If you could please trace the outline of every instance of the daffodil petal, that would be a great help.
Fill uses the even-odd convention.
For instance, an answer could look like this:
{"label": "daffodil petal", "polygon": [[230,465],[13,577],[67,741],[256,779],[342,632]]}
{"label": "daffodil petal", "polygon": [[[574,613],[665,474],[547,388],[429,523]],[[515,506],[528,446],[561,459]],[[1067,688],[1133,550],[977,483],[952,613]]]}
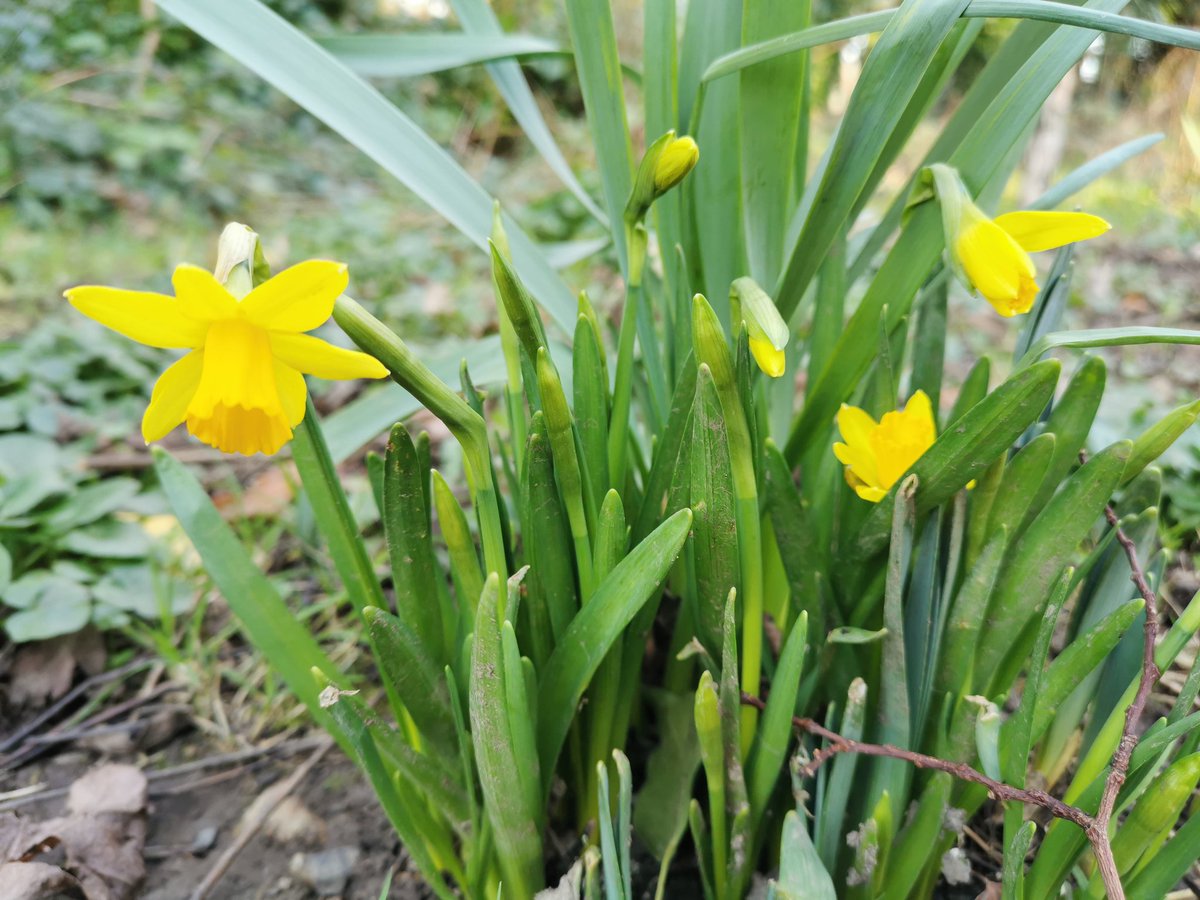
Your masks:
{"label": "daffodil petal", "polygon": [[151,399],[142,419],[142,435],[147,444],[159,440],[164,437],[185,419],[188,407],[199,385],[203,364],[203,350],[193,350],[168,367],[159,378],[154,387]]}
{"label": "daffodil petal", "polygon": [[748,342],[750,350],[761,370],[770,377],[775,378],[781,377],[784,373],[786,364],[785,354],[782,349],[776,349],[769,341],[751,337]]}
{"label": "daffodil petal", "polygon": [[172,282],[179,307],[185,315],[206,322],[237,317],[238,312],[237,302],[225,287],[209,271],[190,264],[181,264],[173,271]]}
{"label": "daffodil petal", "polygon": [[343,349],[308,335],[275,332],[270,335],[271,351],[277,359],[300,372],[331,380],[388,377],[388,371],[377,359],[365,353]]}
{"label": "daffodil petal", "polygon": [[1026,254],[1009,234],[989,220],[980,220],[962,231],[955,249],[965,272],[973,287],[990,300],[1015,300],[1020,293],[1020,274],[1032,268],[1032,263]]}
{"label": "daffodil petal", "polygon": [[274,364],[275,379],[283,409],[290,427],[295,428],[303,419],[306,411],[307,387],[303,375],[295,369],[275,359]]}
{"label": "daffodil petal", "polygon": [[851,446],[868,446],[870,435],[877,425],[876,421],[867,413],[860,408],[844,404],[840,407],[837,417],[838,427],[844,441]]}
{"label": "daffodil petal", "polygon": [[931,446],[936,438],[936,424],[934,419],[931,400],[924,390],[917,390],[910,397],[905,407],[904,413],[910,420],[911,426],[923,442]]}
{"label": "daffodil petal", "polygon": [[284,270],[252,290],[241,302],[241,310],[249,321],[259,326],[273,331],[290,332],[304,332],[314,329],[326,321],[332,313],[334,303],[348,285],[348,271],[344,264],[323,260],[308,260]]}
{"label": "daffodil petal", "polygon": [[1072,243],[1098,237],[1111,229],[1110,223],[1099,217],[1081,212],[1039,211],[1016,211],[999,216],[993,221],[1012,237],[1021,248],[1028,252],[1038,252],[1057,248]]}
{"label": "daffodil petal", "polygon": [[857,494],[861,499],[874,503],[878,503],[887,495],[888,491],[880,488],[864,484],[854,486]]}
{"label": "daffodil petal", "polygon": [[81,313],[106,327],[142,344],[160,348],[179,349],[199,347],[204,343],[207,325],[183,314],[175,298],[157,293],[132,291],[100,286],[81,286],[67,290],[63,296]]}

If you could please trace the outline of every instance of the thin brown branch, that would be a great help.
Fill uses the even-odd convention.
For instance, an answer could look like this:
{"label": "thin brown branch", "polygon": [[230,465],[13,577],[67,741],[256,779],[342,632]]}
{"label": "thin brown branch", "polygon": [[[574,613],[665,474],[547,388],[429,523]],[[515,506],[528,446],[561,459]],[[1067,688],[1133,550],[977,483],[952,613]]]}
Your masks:
{"label": "thin brown branch", "polygon": [[[984,786],[995,800],[1033,804],[1058,818],[1073,822],[1083,830],[1090,843],[1097,862],[1097,870],[1110,900],[1126,900],[1108,834],[1119,792],[1126,779],[1132,754],[1138,743],[1137,728],[1153,687],[1161,675],[1154,658],[1158,635],[1158,610],[1156,593],[1150,586],[1133,542],[1123,530],[1112,506],[1106,505],[1105,516],[1125,554],[1131,569],[1131,578],[1145,601],[1145,619],[1142,670],[1135,697],[1126,711],[1123,731],[1115,752],[1097,811],[1094,816],[1041,790],[1018,788],[991,778],[966,764],[953,762],[891,745],[872,744],[847,738],[832,731],[810,718],[793,717],[793,727],[826,741],[799,770],[803,776],[811,777],[826,760],[840,753],[851,752],[903,760],[919,768],[946,772],[961,780]],[[765,710],[765,702],[758,697],[742,692],[742,704]],[[1080,452],[1081,462],[1086,462],[1086,454]]]}
{"label": "thin brown branch", "polygon": [[[1015,801],[1035,805],[1046,810],[1054,816],[1073,822],[1087,832],[1094,819],[1083,810],[1065,803],[1042,790],[1018,788],[991,778],[966,764],[950,761],[891,745],[870,743],[847,738],[826,728],[815,720],[803,717],[793,717],[793,725],[799,729],[828,741],[828,745],[815,751],[809,762],[801,766],[800,774],[810,778],[826,760],[837,754],[848,752],[903,760],[919,768],[946,772],[961,780],[978,784],[986,788],[992,797],[1001,801]],[[760,698],[743,693],[741,703],[761,709],[765,709],[765,703]]]}

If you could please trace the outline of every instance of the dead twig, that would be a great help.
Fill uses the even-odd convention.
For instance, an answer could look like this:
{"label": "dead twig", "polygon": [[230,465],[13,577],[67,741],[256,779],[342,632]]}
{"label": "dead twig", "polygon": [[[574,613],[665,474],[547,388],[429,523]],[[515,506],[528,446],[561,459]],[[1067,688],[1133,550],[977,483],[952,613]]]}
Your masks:
{"label": "dead twig", "polygon": [[250,821],[244,823],[235,842],[220,855],[212,868],[190,896],[190,900],[203,900],[222,878],[236,857],[249,843],[275,808],[295,789],[333,745],[332,739],[325,739],[319,747],[286,779],[273,785],[264,792],[264,802],[256,804],[257,812]]}

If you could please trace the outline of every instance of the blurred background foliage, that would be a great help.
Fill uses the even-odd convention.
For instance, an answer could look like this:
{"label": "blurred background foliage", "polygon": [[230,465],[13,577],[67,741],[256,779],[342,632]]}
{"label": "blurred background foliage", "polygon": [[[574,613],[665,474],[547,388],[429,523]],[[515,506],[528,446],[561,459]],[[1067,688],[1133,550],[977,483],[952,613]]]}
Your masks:
{"label": "blurred background foliage", "polygon": [[[180,260],[210,265],[215,233],[228,220],[249,222],[263,237],[269,257],[282,263],[321,256],[350,262],[355,296],[416,345],[490,333],[495,325],[486,258],[362,155],[277,92],[185,28],[158,15],[150,0],[0,0],[0,436],[31,435],[67,448],[71,490],[99,476],[87,467],[90,453],[141,447],[136,425],[152,379],[130,377],[129,367],[159,368],[161,354],[116,363],[103,338],[76,317],[63,324],[61,291],[82,281],[168,291],[171,270]],[[1078,203],[1114,222],[1117,239],[1082,247],[1069,326],[1156,324],[1200,328],[1200,75],[1193,53],[1112,37],[1097,43],[1052,99],[1011,188],[1010,204],[1035,196],[1059,175],[1109,147],[1148,132],[1166,130],[1160,145],[1089,189]],[[376,83],[516,214],[535,239],[554,244],[596,237],[595,225],[527,144],[482,68]],[[1200,392],[1200,372],[1184,347],[1108,351],[1110,386],[1091,443],[1097,447]],[[356,32],[448,30],[456,27],[445,0],[274,0],[269,5],[314,37]],[[599,196],[599,181],[570,61],[550,56],[525,62],[525,72],[565,153],[586,188]],[[1194,549],[1200,518],[1200,436],[1173,448],[1163,521],[1168,546]],[[866,37],[814,54],[814,96],[836,122],[869,44]],[[1000,343],[1004,326],[983,304],[964,304],[947,351],[951,374]],[[563,41],[566,26],[558,3],[499,0],[494,4],[506,30]],[[1200,26],[1200,5],[1190,0],[1134,0],[1128,12],[1162,22]],[[967,82],[1016,23],[990,20],[957,77]],[[937,134],[936,119],[923,125],[883,189],[894,192]],[[641,18],[638,0],[622,0],[616,16],[627,58],[639,58]],[[880,0],[828,0],[815,6],[818,21],[894,5]],[[1196,580],[1186,553],[1173,577]],[[48,536],[47,564],[66,552]],[[44,373],[46,355],[60,359],[59,371]],[[961,94],[952,88],[944,105],[947,114]],[[639,121],[631,121],[636,144],[644,143]],[[347,399],[332,394],[326,408]]]}

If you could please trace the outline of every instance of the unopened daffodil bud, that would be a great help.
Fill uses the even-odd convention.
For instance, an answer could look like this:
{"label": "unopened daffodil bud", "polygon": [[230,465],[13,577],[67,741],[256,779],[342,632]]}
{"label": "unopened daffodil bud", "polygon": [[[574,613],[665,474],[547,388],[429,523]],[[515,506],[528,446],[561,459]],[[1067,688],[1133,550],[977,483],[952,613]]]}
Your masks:
{"label": "unopened daffodil bud", "polygon": [[250,292],[254,286],[270,277],[269,267],[265,260],[258,235],[249,226],[232,221],[225,226],[218,240],[217,261],[214,270],[214,276],[236,298],[240,299]]}
{"label": "unopened daffodil bud", "polygon": [[834,455],[845,467],[845,479],[861,498],[870,502],[880,502],[892,487],[933,444],[937,435],[930,398],[919,389],[910,398],[905,409],[887,412],[878,423],[863,409],[843,404],[837,415],[837,423],[843,442],[833,444]]}
{"label": "unopened daffodil bud", "polygon": [[699,159],[699,147],[690,135],[672,139],[664,148],[656,161],[654,172],[654,184],[657,195],[661,195],[681,182],[697,164]]}
{"label": "unopened daffodil bud", "polygon": [[642,220],[653,202],[681,181],[695,166],[699,157],[699,150],[694,140],[687,136],[678,138],[672,129],[664,134],[647,147],[637,171],[625,211],[626,224],[630,227]]}
{"label": "unopened daffodil bud", "polygon": [[787,324],[781,317],[773,300],[751,277],[740,277],[732,283],[730,293],[731,308],[734,321],[743,323],[746,328],[749,348],[760,369],[770,377],[777,378],[783,375],[785,370],[785,350],[789,335]]}
{"label": "unopened daffodil bud", "polygon": [[703,295],[697,293],[693,298],[693,314],[692,318],[694,350],[698,364],[707,364],[711,371],[714,383],[719,392],[732,391],[735,384],[735,374],[733,358],[728,345],[726,336],[714,310]]}
{"label": "unopened daffodil bud", "polygon": [[1038,293],[1037,274],[1030,253],[1053,249],[1075,242],[1097,237],[1110,229],[1109,223],[1096,216],[1075,212],[1017,211],[990,219],[974,202],[956,170],[943,164],[935,164],[927,170],[942,209],[946,243],[952,265],[959,278],[971,289],[983,295],[1001,315],[1007,317],[1027,313],[1032,307]]}

